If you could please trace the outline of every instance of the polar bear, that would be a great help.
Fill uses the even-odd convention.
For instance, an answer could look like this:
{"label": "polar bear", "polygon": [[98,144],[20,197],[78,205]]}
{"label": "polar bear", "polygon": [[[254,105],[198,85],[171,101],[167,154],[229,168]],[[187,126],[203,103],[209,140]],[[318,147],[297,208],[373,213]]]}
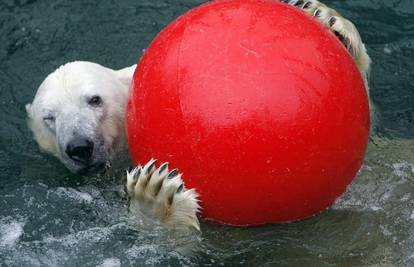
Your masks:
{"label": "polar bear", "polygon": [[[86,175],[98,173],[109,167],[111,159],[116,156],[125,144],[123,127],[125,104],[130,84],[136,65],[120,70],[113,70],[91,62],[77,61],[63,65],[46,77],[39,88],[32,103],[27,105],[28,123],[41,149],[56,156],[71,171],[78,174]],[[162,224],[175,228],[191,228],[200,229],[197,214],[199,207],[196,190],[185,188],[179,172],[174,169],[170,171],[167,162],[157,166],[156,160],[152,160],[146,164],[127,171],[127,191],[131,201],[130,210],[143,215],[158,219]],[[370,60],[360,36],[354,25],[335,11],[317,1],[293,0],[280,0],[287,4],[298,7],[327,27],[337,36],[353,57],[367,88],[368,84],[367,80],[370,64]]]}

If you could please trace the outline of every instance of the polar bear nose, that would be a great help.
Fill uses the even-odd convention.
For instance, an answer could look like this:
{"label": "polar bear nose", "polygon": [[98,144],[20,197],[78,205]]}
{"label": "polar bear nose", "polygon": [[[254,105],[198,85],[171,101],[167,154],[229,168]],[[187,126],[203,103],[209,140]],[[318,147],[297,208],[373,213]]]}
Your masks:
{"label": "polar bear nose", "polygon": [[93,142],[88,139],[84,138],[75,138],[70,141],[67,145],[65,151],[68,156],[73,160],[80,163],[86,164],[90,162],[93,152],[94,146]]}

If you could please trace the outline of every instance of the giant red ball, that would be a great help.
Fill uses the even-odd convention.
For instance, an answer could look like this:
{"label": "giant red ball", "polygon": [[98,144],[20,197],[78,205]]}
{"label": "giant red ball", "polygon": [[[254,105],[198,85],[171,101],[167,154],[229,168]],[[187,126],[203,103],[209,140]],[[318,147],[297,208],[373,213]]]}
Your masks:
{"label": "giant red ball", "polygon": [[200,195],[203,216],[225,224],[238,225],[252,225],[292,221],[308,217],[329,207],[346,189],[362,164],[369,132],[369,116],[367,96],[362,79],[349,53],[332,33],[313,18],[293,7],[273,0],[224,0],[210,2],[187,12],[169,25],[153,40],[141,59],[134,75],[127,106],[126,120],[127,140],[134,163],[145,163],[151,158],[166,161],[183,172],[186,187],[195,188]]}

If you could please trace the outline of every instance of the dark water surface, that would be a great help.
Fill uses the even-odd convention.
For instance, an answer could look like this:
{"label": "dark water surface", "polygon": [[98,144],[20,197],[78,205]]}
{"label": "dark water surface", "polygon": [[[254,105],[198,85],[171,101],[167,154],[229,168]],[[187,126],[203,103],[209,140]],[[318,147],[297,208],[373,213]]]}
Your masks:
{"label": "dark water surface", "polygon": [[373,61],[371,80],[371,93],[378,112],[377,134],[373,135],[365,163],[354,183],[332,209],[316,217],[299,223],[244,229],[204,224],[201,240],[175,237],[158,229],[139,229],[133,227],[127,220],[123,172],[96,178],[82,178],[72,175],[55,159],[40,152],[26,126],[24,105],[31,101],[37,88],[46,75],[63,63],[78,59],[93,61],[114,68],[120,68],[134,64],[142,50],[146,47],[158,31],[180,14],[204,1],[186,0],[131,0],[127,1],[105,0],[100,1],[84,0],[0,0],[0,266],[154,266],[207,265],[211,266],[232,265],[261,266],[414,266],[414,0],[369,0],[325,1],[355,22],[365,41]]}

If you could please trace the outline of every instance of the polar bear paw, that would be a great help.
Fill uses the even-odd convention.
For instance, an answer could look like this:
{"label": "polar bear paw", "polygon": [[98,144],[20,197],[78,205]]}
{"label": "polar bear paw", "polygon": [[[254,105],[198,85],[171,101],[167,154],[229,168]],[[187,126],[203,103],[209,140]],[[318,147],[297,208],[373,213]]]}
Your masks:
{"label": "polar bear paw", "polygon": [[338,12],[330,8],[316,0],[280,0],[290,5],[298,7],[308,14],[312,16],[332,31],[337,36],[353,57],[356,64],[367,86],[367,78],[371,61],[366,51],[365,45],[363,43],[359,33],[354,24],[350,21],[341,16]]}
{"label": "polar bear paw", "polygon": [[130,171],[127,171],[127,190],[130,200],[130,212],[138,213],[142,216],[158,219],[160,223],[170,228],[193,228],[199,231],[200,227],[197,215],[200,208],[198,201],[198,193],[193,189],[186,189],[181,178],[182,174],[175,169],[171,170],[168,169],[168,163],[164,163],[157,168],[156,165],[156,160],[153,159],[143,166],[138,166]]}

